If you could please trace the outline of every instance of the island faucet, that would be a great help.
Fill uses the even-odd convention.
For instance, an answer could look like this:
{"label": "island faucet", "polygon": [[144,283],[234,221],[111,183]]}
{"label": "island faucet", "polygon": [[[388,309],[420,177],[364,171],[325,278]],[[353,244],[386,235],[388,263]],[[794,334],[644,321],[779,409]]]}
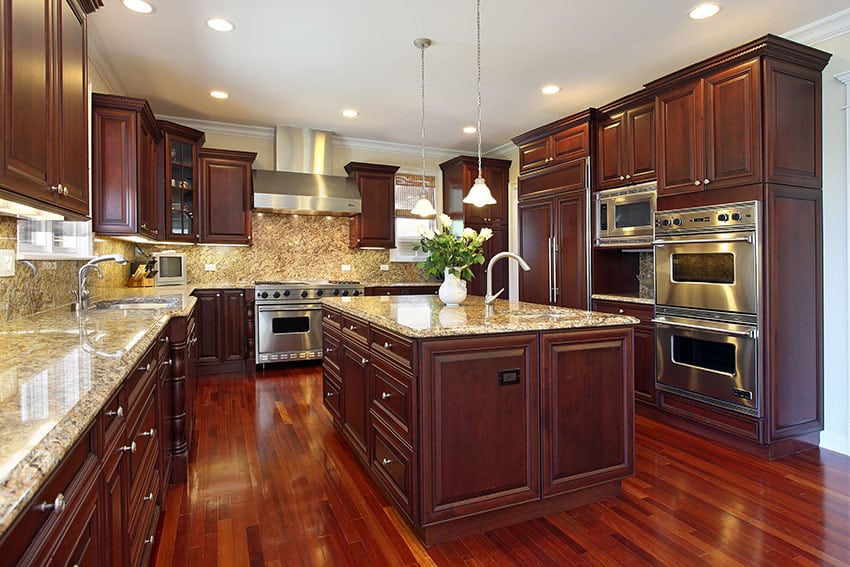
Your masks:
{"label": "island faucet", "polygon": [[125,264],[128,262],[122,254],[110,254],[97,257],[90,260],[79,269],[77,282],[78,286],[77,290],[72,292],[76,299],[74,306],[76,311],[84,311],[88,308],[90,292],[85,288],[86,279],[89,269],[93,269],[97,272],[99,280],[103,278],[102,273],[96,264],[107,261],[114,261],[120,264]]}
{"label": "island faucet", "polygon": [[487,284],[484,302],[488,310],[493,310],[492,306],[496,299],[504,290],[504,287],[494,294],[492,288],[492,268],[495,262],[503,258],[510,258],[515,260],[524,271],[529,271],[531,268],[521,256],[511,252],[505,251],[496,254],[491,258],[487,266]]}

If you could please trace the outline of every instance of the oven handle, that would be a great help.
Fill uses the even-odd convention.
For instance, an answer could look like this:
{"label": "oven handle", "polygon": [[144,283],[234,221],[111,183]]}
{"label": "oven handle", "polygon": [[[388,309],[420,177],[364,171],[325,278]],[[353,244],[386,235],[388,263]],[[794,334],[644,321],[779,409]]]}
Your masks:
{"label": "oven handle", "polygon": [[753,245],[753,235],[747,235],[749,236],[724,239],[699,239],[677,240],[653,240],[651,245],[658,246],[662,246],[670,244],[711,244],[731,242],[746,242]]}
{"label": "oven handle", "polygon": [[757,338],[757,329],[752,329],[748,331],[740,331],[728,329],[720,329],[698,325],[674,322],[663,319],[654,318],[650,321],[654,323],[667,325],[672,327],[676,327],[697,330],[712,332],[722,334],[729,334],[737,336],[747,337],[753,339]]}
{"label": "oven handle", "polygon": [[262,305],[258,306],[258,311],[261,312],[290,311],[317,310],[321,310],[321,304],[290,304],[285,306],[267,305]]}

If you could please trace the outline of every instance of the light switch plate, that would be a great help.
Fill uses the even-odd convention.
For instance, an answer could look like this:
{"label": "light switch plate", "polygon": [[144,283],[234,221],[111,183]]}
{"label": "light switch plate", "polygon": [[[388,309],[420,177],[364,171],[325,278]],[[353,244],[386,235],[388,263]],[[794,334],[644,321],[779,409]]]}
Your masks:
{"label": "light switch plate", "polygon": [[0,250],[0,277],[9,277],[15,275],[15,251],[13,250],[3,249],[5,250]]}
{"label": "light switch plate", "polygon": [[215,272],[216,270],[216,264],[212,263],[209,263],[205,264],[205,271],[210,272]]}
{"label": "light switch plate", "polygon": [[351,266],[348,264],[342,264],[341,267],[341,271],[346,272],[352,271],[351,270]]}
{"label": "light switch plate", "polygon": [[380,264],[379,269],[380,267],[380,271],[389,271],[389,265],[387,264]]}

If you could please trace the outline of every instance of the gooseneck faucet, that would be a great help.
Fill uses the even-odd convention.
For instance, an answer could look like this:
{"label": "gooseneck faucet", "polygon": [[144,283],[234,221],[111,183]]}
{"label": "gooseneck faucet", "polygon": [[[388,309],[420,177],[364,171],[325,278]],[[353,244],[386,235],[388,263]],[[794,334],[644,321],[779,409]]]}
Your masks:
{"label": "gooseneck faucet", "polygon": [[103,278],[102,273],[96,264],[107,261],[114,261],[120,264],[125,264],[128,262],[122,254],[108,254],[91,259],[79,269],[78,273],[77,290],[72,292],[75,296],[76,301],[74,305],[76,311],[84,311],[88,309],[90,292],[85,287],[87,273],[91,269],[97,272],[99,280]]}
{"label": "gooseneck faucet", "polygon": [[496,254],[491,258],[487,266],[487,284],[484,302],[487,307],[488,311],[492,311],[495,300],[504,290],[504,287],[494,294],[492,287],[492,268],[495,262],[503,258],[510,258],[516,261],[524,271],[529,271],[531,268],[521,256],[511,252],[505,251]]}

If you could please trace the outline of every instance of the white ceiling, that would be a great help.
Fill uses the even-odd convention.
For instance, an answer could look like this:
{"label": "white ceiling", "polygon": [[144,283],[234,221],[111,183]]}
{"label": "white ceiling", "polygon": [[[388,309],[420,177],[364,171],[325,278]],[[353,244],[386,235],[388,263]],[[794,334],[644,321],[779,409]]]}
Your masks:
{"label": "white ceiling", "polygon": [[[156,114],[261,126],[288,125],[334,131],[338,136],[419,145],[420,84],[419,53],[412,39],[424,36],[435,42],[426,52],[427,146],[461,152],[475,152],[476,138],[462,133],[461,127],[475,123],[475,2],[471,0],[305,0],[152,0],[157,10],[151,15],[138,15],[124,8],[119,0],[105,0],[105,6],[89,17],[90,51],[93,62],[115,92],[148,99]],[[721,14],[705,22],[691,22],[685,14],[698,0],[605,0],[585,1],[547,0],[482,0],[482,128],[484,151],[506,144],[513,136],[591,106],[599,107],[640,88],[644,83],[770,32],[779,35],[848,8],[847,0],[723,0]],[[237,25],[231,33],[213,32],[204,25],[207,17],[225,17]],[[561,94],[542,96],[538,89],[549,82],[562,86]],[[207,95],[212,88],[228,91],[231,98],[218,102]],[[341,117],[342,108],[356,108],[361,116],[353,120]]]}

